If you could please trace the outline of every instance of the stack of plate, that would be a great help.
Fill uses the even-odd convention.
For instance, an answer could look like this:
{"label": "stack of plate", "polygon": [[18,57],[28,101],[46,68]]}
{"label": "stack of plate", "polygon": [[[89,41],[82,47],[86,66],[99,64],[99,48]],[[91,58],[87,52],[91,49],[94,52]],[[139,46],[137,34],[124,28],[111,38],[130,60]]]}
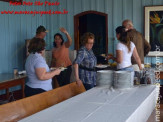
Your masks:
{"label": "stack of plate", "polygon": [[106,86],[111,87],[113,83],[113,71],[111,70],[99,70],[101,71],[97,71],[97,83],[96,81],[97,85],[98,86]]}
{"label": "stack of plate", "polygon": [[[63,67],[59,67],[60,70],[63,71],[68,68]],[[57,69],[57,67],[51,67],[50,70],[52,71]]]}
{"label": "stack of plate", "polygon": [[114,88],[122,89],[123,88],[129,88],[133,87],[134,72],[122,71],[115,71],[114,74],[114,86],[113,84]]}

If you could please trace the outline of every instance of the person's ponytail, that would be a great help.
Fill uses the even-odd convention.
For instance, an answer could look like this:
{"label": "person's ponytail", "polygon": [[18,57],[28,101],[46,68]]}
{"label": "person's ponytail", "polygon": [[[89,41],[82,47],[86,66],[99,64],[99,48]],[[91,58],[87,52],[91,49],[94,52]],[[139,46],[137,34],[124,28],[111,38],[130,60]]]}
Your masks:
{"label": "person's ponytail", "polygon": [[120,36],[120,41],[127,46],[128,50],[129,53],[131,50],[130,43],[131,45],[130,39],[131,38],[129,38],[127,33],[129,33],[124,29],[126,28],[123,28],[121,33]]}
{"label": "person's ponytail", "polygon": [[[128,49],[128,52],[130,52],[131,51],[131,47],[130,47],[131,41],[130,41],[130,38],[128,37],[128,33],[126,37],[126,45]],[[126,32],[127,33],[127,32]]]}
{"label": "person's ponytail", "polygon": [[131,45],[130,38],[128,36],[128,30],[125,30],[127,29],[123,26],[120,26],[116,28],[116,34],[120,34],[120,36],[118,40],[122,43],[127,46],[128,50],[129,53],[131,50],[130,43]]}

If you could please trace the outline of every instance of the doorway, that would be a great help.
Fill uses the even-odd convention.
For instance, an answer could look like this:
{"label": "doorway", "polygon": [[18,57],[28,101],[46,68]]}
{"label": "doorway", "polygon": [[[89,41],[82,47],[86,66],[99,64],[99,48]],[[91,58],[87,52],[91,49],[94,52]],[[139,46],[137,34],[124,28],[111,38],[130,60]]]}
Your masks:
{"label": "doorway", "polygon": [[81,44],[80,39],[82,35],[86,32],[90,32],[94,34],[95,36],[95,43],[92,49],[93,49],[94,53],[96,56],[102,54],[107,54],[108,52],[108,18],[107,14],[95,11],[85,11],[87,12],[83,12],[74,16],[74,32],[75,46],[75,50],[78,50],[81,46]]}

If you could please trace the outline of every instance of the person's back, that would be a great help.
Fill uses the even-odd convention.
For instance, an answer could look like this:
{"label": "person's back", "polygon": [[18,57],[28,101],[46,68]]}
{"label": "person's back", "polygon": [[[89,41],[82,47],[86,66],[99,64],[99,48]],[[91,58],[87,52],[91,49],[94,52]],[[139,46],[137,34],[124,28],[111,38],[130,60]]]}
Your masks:
{"label": "person's back", "polygon": [[[129,36],[131,41],[135,44],[138,54],[141,60],[141,63],[144,64],[144,56],[147,54],[144,54],[144,43],[145,41],[141,33],[137,31],[135,30],[137,29],[132,29],[128,31],[128,36]],[[134,58],[132,56],[132,61],[131,59],[132,64],[137,64]]]}
{"label": "person's back", "polygon": [[141,61],[139,56],[138,55],[137,51],[133,42],[131,42],[130,38],[128,36],[128,32],[124,26],[118,26],[116,29],[116,36],[119,41],[118,45],[117,43],[116,53],[116,57],[112,57],[110,58],[117,62],[118,66],[117,64],[117,69],[121,71],[127,71],[131,73],[131,85],[133,85],[134,73],[134,68],[131,63],[131,56],[135,56],[134,57],[138,65],[139,70],[142,70]]}
{"label": "person's back", "polygon": [[131,42],[130,45],[131,50],[132,51],[128,52],[128,49],[126,45],[120,42],[117,44],[117,50],[121,50],[123,55],[123,58],[121,63],[118,63],[117,68],[117,69],[121,69],[132,65],[131,62],[131,57],[133,53],[134,47],[135,47],[134,43]]}
{"label": "person's back", "polygon": [[26,83],[24,93],[25,91],[25,96],[28,97],[34,95],[51,90],[52,88],[52,83],[51,85],[52,80],[52,76],[53,77],[56,75],[60,74],[60,69],[57,69],[53,71],[51,71],[46,63],[45,58],[44,60],[43,56],[45,52],[45,40],[40,38],[33,38],[30,43],[28,49],[29,53],[30,53],[28,57],[27,58],[25,65],[26,73],[27,71],[28,82]]}
{"label": "person's back", "polygon": [[47,66],[45,59],[40,55],[42,54],[36,53],[34,54],[30,54],[27,59],[26,61],[25,68],[27,72],[28,80],[28,82],[26,84],[31,87],[34,88],[41,88],[47,91],[52,89],[51,83],[51,79],[44,80],[44,83],[43,81],[38,79],[37,74],[35,72],[35,68],[41,67],[45,67],[47,72],[49,72],[50,71],[48,65]]}

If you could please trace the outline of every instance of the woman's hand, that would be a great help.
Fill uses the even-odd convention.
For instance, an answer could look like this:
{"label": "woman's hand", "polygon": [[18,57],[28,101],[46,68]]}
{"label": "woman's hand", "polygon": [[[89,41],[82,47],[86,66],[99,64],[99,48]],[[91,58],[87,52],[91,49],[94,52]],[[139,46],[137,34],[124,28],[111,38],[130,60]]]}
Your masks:
{"label": "woman's hand", "polygon": [[72,42],[72,38],[71,37],[65,28],[61,27],[60,30],[62,32],[66,35],[68,40],[65,42],[66,49],[67,48],[69,48],[71,46]]}
{"label": "woman's hand", "polygon": [[77,64],[72,65],[74,66],[75,73],[76,83],[79,87],[82,83],[82,82],[79,78],[79,72],[78,74],[79,65]]}
{"label": "woman's hand", "polygon": [[56,69],[56,70],[50,72],[46,72],[46,68],[36,68],[35,71],[37,76],[39,80],[47,80],[55,76],[55,75],[59,75],[61,71],[60,69]]}
{"label": "woman's hand", "polygon": [[108,54],[106,57],[107,60],[112,59],[114,59],[114,56],[112,54]]}
{"label": "woman's hand", "polygon": [[68,34],[67,30],[64,28],[62,27],[61,26],[60,31],[66,34]]}
{"label": "woman's hand", "polygon": [[56,70],[53,71],[57,74],[55,75],[59,75],[61,71],[58,67]]}
{"label": "woman's hand", "polygon": [[81,86],[82,82],[80,79],[77,79],[76,82],[78,86]]}
{"label": "woman's hand", "polygon": [[142,66],[140,64],[139,69],[142,70],[143,70]]}

